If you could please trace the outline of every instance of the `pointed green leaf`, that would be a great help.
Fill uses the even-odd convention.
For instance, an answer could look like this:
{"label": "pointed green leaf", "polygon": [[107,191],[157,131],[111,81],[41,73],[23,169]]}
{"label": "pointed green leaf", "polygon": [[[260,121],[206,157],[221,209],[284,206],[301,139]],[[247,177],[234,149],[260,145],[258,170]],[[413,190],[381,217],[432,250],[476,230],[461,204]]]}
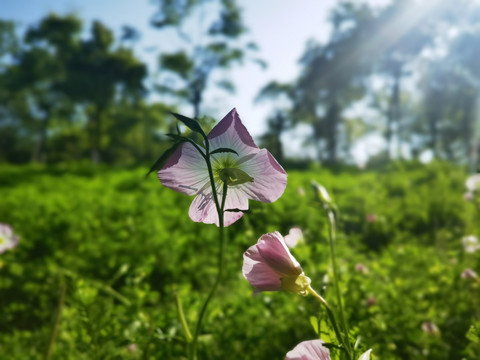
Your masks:
{"label": "pointed green leaf", "polygon": [[163,167],[170,157],[177,149],[182,143],[183,142],[178,142],[173,144],[173,146],[166,150],[160,157],[153,165],[150,169],[148,173],[145,175],[147,176],[154,171],[157,170],[161,169]]}
{"label": "pointed green leaf", "polygon": [[234,150],[229,148],[218,148],[211,152],[210,153],[211,155],[219,153],[233,153],[237,155],[238,157],[238,153]]}
{"label": "pointed green leaf", "polygon": [[174,134],[170,133],[165,134],[165,135],[171,138],[176,141],[181,142],[186,142],[190,141],[190,139],[181,135]]}
{"label": "pointed green leaf", "polygon": [[310,316],[309,321],[310,319],[310,324],[311,324],[314,330],[317,335],[319,334],[319,322],[317,317],[315,316]]}
{"label": "pointed green leaf", "polygon": [[195,120],[182,115],[176,113],[172,113],[172,114],[176,119],[180,121],[193,131],[200,133],[205,139],[206,135],[203,130],[200,126],[198,122]]}

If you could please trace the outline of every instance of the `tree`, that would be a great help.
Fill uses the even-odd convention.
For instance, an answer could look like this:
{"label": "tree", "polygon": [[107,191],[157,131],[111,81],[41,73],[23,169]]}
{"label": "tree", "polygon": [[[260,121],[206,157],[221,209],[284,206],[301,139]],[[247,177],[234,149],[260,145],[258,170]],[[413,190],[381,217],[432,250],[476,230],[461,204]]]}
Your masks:
{"label": "tree", "polygon": [[94,163],[98,163],[101,159],[102,146],[102,136],[105,130],[105,117],[109,107],[118,96],[127,101],[135,101],[143,95],[144,91],[143,80],[147,73],[146,67],[143,63],[136,59],[131,50],[121,47],[113,50],[114,38],[112,32],[100,22],[96,21],[92,25],[90,38],[81,41],[75,53],[67,62],[68,82],[63,83],[63,90],[73,99],[77,102],[82,103],[89,114],[88,128],[91,144],[91,158]]}
{"label": "tree", "polygon": [[[255,45],[251,43],[244,46],[239,41],[245,30],[241,17],[241,13],[234,0],[220,0],[216,1],[200,0],[169,0],[165,1],[159,0],[159,10],[152,19],[152,25],[161,30],[166,30],[172,26],[176,26],[180,47],[178,51],[160,54],[160,67],[163,72],[163,81],[157,86],[157,90],[165,94],[169,94],[181,100],[189,103],[193,109],[193,117],[198,119],[205,91],[212,81],[212,76],[217,70],[226,69],[235,63],[241,62],[245,56],[245,50],[255,50]],[[224,79],[215,84],[227,91],[233,91],[234,87],[230,81]],[[194,26],[194,30],[190,31],[184,29]],[[202,23],[208,25],[202,27]],[[211,14],[217,15],[213,18]]]}
{"label": "tree", "polygon": [[[65,64],[73,53],[81,27],[81,21],[72,16],[61,17],[51,14],[40,21],[38,25],[30,27],[26,33],[24,40],[25,46],[17,49],[12,55],[14,59],[11,65],[7,67],[4,76],[4,80],[9,90],[8,96],[12,99],[16,97],[15,105],[17,113],[21,113],[24,120],[29,121],[29,125],[37,134],[37,140],[32,152],[32,160],[44,162],[47,160],[47,140],[50,121],[55,114],[61,111],[66,112],[71,106],[61,89],[66,80],[66,73]],[[23,110],[19,108],[20,103]],[[19,101],[21,97],[24,101]]]}
{"label": "tree", "polygon": [[351,3],[342,3],[333,11],[331,19],[333,30],[329,41],[324,45],[310,43],[301,60],[303,69],[295,89],[295,102],[294,111],[296,120],[310,123],[313,128],[313,138],[317,148],[319,160],[324,159],[331,163],[336,163],[339,146],[339,130],[343,115],[343,111],[364,95],[366,89],[364,81],[370,70],[370,63],[366,54],[358,49],[358,44],[365,43],[368,39],[369,34],[367,30],[373,16],[371,9],[365,5],[356,6]]}

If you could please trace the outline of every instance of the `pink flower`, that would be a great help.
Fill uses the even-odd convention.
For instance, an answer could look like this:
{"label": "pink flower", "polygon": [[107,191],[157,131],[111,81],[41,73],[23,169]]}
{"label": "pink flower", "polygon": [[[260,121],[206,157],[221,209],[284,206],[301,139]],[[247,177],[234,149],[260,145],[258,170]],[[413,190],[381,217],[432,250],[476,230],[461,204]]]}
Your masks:
{"label": "pink flower", "polygon": [[[221,204],[223,188],[223,180],[227,175],[229,179],[225,206],[225,210],[231,210],[235,209],[248,210],[248,199],[264,202],[272,202],[278,199],[285,190],[287,179],[286,172],[266,149],[259,149],[241,121],[235,108],[214,127],[207,137],[209,141],[211,152],[220,148],[229,148],[234,150],[239,154],[227,153],[212,154],[211,159],[217,194]],[[219,224],[218,216],[213,198],[209,175],[205,160],[192,144],[185,142],[173,154],[162,169],[158,172],[158,176],[163,185],[188,195],[196,195],[189,209],[189,215],[192,220],[198,222]],[[227,227],[243,216],[243,212],[224,211],[224,223]]]}
{"label": "pink flower", "polygon": [[432,322],[428,321],[426,321],[421,324],[421,328],[423,332],[430,334],[438,334],[440,331],[436,324]]}
{"label": "pink flower", "polygon": [[297,261],[291,254],[282,236],[279,232],[274,232],[263,235],[256,244],[250,247],[244,254],[244,262],[242,272],[244,276],[254,288],[254,293],[265,291],[278,291],[282,290],[291,291],[303,295],[307,295],[311,280],[304,274],[300,265]]}
{"label": "pink flower", "polygon": [[366,219],[367,222],[372,223],[376,221],[377,219],[377,215],[375,214],[367,214]]}
{"label": "pink flower", "polygon": [[288,352],[286,356],[286,360],[331,360],[330,356],[329,349],[323,346],[323,340],[309,340],[300,343],[292,350]]}
{"label": "pink flower", "polygon": [[17,246],[18,244],[19,237],[18,236],[14,234],[12,229],[9,225],[1,223],[0,224],[0,254]]}
{"label": "pink flower", "polygon": [[362,274],[367,274],[369,273],[369,269],[363,264],[361,263],[357,263],[355,266],[355,271],[356,271]]}
{"label": "pink flower", "polygon": [[473,270],[469,268],[468,268],[464,270],[461,275],[461,278],[468,279],[476,279],[478,277],[477,273]]}
{"label": "pink flower", "polygon": [[297,227],[294,227],[289,230],[288,236],[287,234],[284,238],[285,244],[290,248],[291,248],[295,247],[303,238],[303,233],[301,229]]}

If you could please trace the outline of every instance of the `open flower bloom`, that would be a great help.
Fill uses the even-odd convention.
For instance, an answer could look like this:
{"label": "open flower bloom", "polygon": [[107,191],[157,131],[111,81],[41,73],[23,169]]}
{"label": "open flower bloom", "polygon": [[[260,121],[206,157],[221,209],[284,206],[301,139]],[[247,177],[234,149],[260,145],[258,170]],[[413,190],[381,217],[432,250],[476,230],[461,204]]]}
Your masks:
{"label": "open flower bloom", "polygon": [[[258,148],[237,114],[234,108],[214,127],[207,137],[210,144],[210,152],[220,148],[229,148],[234,150],[239,154],[227,153],[218,153],[211,156],[212,167],[219,203],[222,203],[223,182],[227,181],[228,188],[225,203],[225,210],[248,210],[248,199],[264,202],[272,202],[278,199],[286,189],[287,175],[284,170],[267,150]],[[189,209],[189,215],[192,221],[219,224],[218,216],[213,197],[207,165],[203,157],[190,143],[186,142],[181,145],[172,155],[162,169],[158,172],[158,176],[163,185],[188,195],[196,195]],[[232,212],[226,211],[224,215],[224,225],[228,226],[243,216],[242,211]]]}
{"label": "open flower bloom", "polygon": [[19,237],[14,234],[12,229],[9,225],[1,223],[0,224],[0,254],[4,252],[17,246],[18,245],[18,241]]}
{"label": "open flower bloom", "polygon": [[331,360],[330,356],[329,349],[323,346],[323,340],[309,340],[300,343],[292,350],[288,352],[286,356],[286,360]]}
{"label": "open flower bloom", "polygon": [[300,265],[297,261],[291,254],[282,236],[279,232],[274,232],[263,235],[256,244],[250,247],[244,254],[244,261],[242,271],[244,276],[254,288],[254,293],[265,291],[277,291],[282,290],[291,291],[303,295],[307,295],[311,280],[304,274]]}

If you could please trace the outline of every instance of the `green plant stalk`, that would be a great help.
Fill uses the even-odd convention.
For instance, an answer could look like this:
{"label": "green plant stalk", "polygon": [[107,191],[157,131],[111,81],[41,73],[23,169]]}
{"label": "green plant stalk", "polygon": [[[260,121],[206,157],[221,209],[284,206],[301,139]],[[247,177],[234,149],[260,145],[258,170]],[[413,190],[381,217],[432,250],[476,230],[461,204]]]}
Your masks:
{"label": "green plant stalk", "polygon": [[51,356],[52,356],[53,352],[54,345],[58,334],[58,330],[60,325],[61,316],[63,309],[65,301],[66,293],[66,284],[62,274],[60,277],[61,288],[60,286],[60,294],[55,315],[54,323],[53,323],[45,355],[44,360],[50,360]]}
{"label": "green plant stalk", "polygon": [[223,193],[221,206],[218,200],[218,195],[216,189],[214,177],[210,158],[209,143],[207,138],[205,138],[206,148],[206,154],[205,158],[209,174],[213,197],[216,207],[219,220],[219,243],[218,266],[217,276],[213,286],[203,305],[199,314],[191,346],[190,359],[197,360],[197,355],[198,339],[201,328],[202,321],[208,306],[223,276],[224,260],[225,237],[224,230],[224,210],[228,187],[225,181],[223,185]]}
{"label": "green plant stalk", "polygon": [[186,321],[181,301],[179,294],[176,291],[174,294],[176,303],[177,313],[183,329],[187,343],[191,343],[193,339],[190,330]]}
{"label": "green plant stalk", "polygon": [[342,329],[343,335],[342,340],[343,338],[342,344],[343,343],[349,359],[352,359],[352,348],[349,339],[349,330],[345,318],[343,304],[340,292],[338,275],[338,271],[336,261],[335,236],[336,223],[335,220],[335,215],[333,209],[328,209],[329,231],[330,253],[331,255],[332,267],[335,287],[338,306],[340,311],[340,322]]}
{"label": "green plant stalk", "polygon": [[345,349],[344,340],[338,327],[337,322],[333,313],[325,299],[320,295],[310,286],[309,286],[307,290],[309,294],[313,295],[325,308],[330,321],[332,325],[337,338],[337,339],[341,345],[342,343],[342,348],[348,352],[349,351]]}

